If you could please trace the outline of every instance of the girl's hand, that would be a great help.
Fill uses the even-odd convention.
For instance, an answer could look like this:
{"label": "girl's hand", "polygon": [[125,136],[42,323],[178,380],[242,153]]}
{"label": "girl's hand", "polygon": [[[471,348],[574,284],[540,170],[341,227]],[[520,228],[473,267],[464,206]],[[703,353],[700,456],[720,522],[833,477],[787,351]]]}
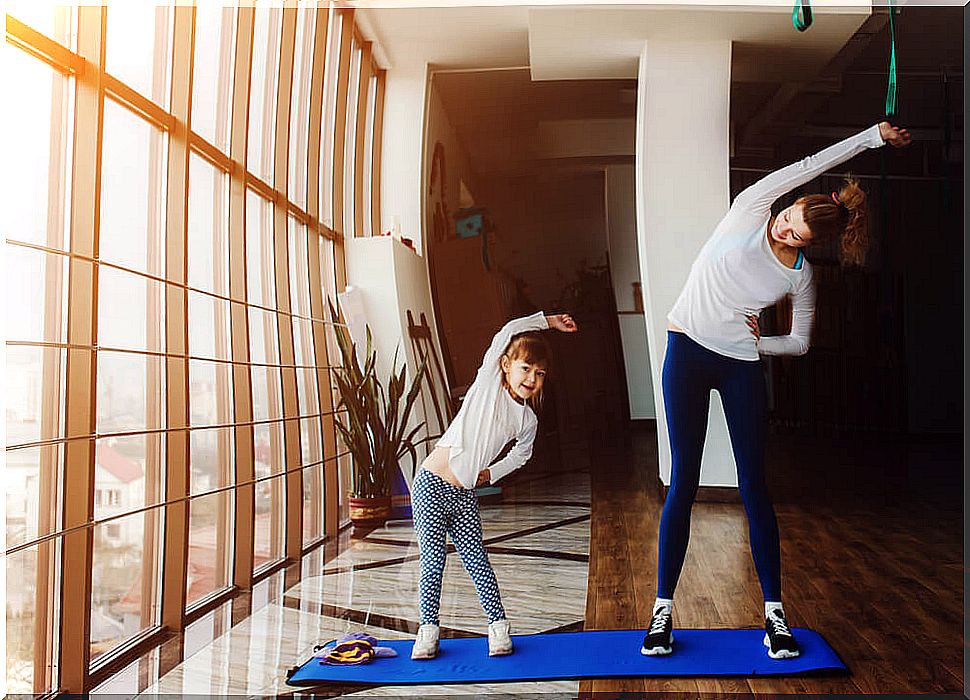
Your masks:
{"label": "girl's hand", "polygon": [[561,314],[557,315],[547,315],[546,318],[549,327],[564,332],[574,332],[578,331],[578,327],[570,315],[566,314]]}
{"label": "girl's hand", "polygon": [[750,331],[756,340],[760,340],[760,330],[758,322],[759,315],[755,314],[747,315],[747,324]]}
{"label": "girl's hand", "polygon": [[893,126],[887,121],[882,121],[879,125],[880,136],[882,137],[883,141],[895,147],[904,147],[912,141],[910,135],[906,129]]}
{"label": "girl's hand", "polygon": [[478,474],[476,484],[476,488],[484,485],[490,483],[491,477],[490,469],[486,469]]}

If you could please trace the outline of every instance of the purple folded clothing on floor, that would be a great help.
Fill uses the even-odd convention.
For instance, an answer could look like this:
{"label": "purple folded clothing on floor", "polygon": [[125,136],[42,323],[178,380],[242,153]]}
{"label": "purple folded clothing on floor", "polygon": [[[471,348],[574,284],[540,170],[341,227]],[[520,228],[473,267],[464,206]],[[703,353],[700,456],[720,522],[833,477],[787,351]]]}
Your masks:
{"label": "purple folded clothing on floor", "polygon": [[333,642],[315,647],[315,657],[321,663],[331,665],[357,665],[370,662],[373,658],[387,658],[396,657],[397,653],[394,649],[384,646],[378,646],[378,640],[374,637],[365,633],[357,632],[347,634]]}

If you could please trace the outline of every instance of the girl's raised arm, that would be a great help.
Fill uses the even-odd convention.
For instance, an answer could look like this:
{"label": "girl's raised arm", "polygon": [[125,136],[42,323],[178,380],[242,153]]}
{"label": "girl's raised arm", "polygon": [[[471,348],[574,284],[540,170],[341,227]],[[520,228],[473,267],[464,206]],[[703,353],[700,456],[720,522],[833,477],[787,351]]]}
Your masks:
{"label": "girl's raised arm", "polygon": [[482,364],[479,369],[476,378],[490,377],[499,378],[501,373],[499,360],[514,335],[529,331],[547,330],[549,326],[545,314],[541,311],[530,316],[514,319],[505,324],[495,335],[483,358]]}

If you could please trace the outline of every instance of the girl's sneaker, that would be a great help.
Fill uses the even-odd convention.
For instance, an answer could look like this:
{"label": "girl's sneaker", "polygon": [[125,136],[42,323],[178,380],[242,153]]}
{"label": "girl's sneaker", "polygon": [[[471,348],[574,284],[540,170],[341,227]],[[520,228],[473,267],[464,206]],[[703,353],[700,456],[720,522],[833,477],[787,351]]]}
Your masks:
{"label": "girl's sneaker", "polygon": [[772,610],[766,618],[765,625],[766,632],[763,642],[767,649],[768,656],[774,659],[793,658],[799,656],[800,650],[793,636],[783,612],[779,610]]}
{"label": "girl's sneaker", "polygon": [[432,624],[424,624],[419,627],[415,641],[412,649],[411,660],[426,659],[431,659],[435,658],[439,650],[439,626]]}
{"label": "girl's sneaker", "polygon": [[488,649],[489,656],[498,656],[511,654],[513,650],[513,645],[510,633],[510,624],[507,618],[490,623],[488,629]]}
{"label": "girl's sneaker", "polygon": [[644,638],[641,650],[642,655],[666,655],[672,653],[672,640],[673,642],[671,608],[659,605],[653,614],[649,630]]}

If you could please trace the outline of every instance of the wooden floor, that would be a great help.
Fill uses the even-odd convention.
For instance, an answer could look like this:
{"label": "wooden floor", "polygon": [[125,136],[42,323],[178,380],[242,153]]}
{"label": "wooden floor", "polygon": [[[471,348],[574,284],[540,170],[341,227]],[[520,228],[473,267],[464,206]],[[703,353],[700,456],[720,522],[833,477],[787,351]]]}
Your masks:
{"label": "wooden floor", "polygon": [[[406,688],[329,686],[292,695],[328,697],[356,693],[387,697],[494,693],[503,696],[564,697],[605,698],[624,693],[676,698],[913,693],[963,694],[963,440],[937,438],[920,441],[857,436],[840,440],[801,439],[775,434],[768,444],[768,478],[781,530],[784,603],[791,623],[821,632],[849,667],[848,676],[599,680],[561,683],[553,694],[541,683]],[[657,438],[651,428],[594,426],[589,440],[574,433],[551,449],[537,450],[537,459],[505,484],[502,501],[482,509],[490,550],[500,558],[517,557],[514,568],[500,572],[504,598],[516,613],[517,634],[580,629],[644,629],[655,594],[657,528],[663,502],[657,480]],[[349,531],[226,603],[110,679],[97,692],[116,695],[213,694],[261,697],[287,692],[284,671],[313,645],[349,631],[367,631],[383,638],[409,637],[417,628],[416,592],[400,595],[401,585],[417,585],[416,547],[407,528],[389,531],[352,541]],[[762,627],[764,605],[748,547],[747,525],[741,504],[701,502],[694,505],[691,542],[675,599],[674,628]],[[457,573],[466,592],[450,597],[449,618],[476,607],[472,585]],[[551,604],[540,582],[558,577],[579,584],[571,598],[558,585]],[[445,637],[482,634],[474,625],[465,630],[444,628]],[[245,674],[225,662],[230,657],[247,668]],[[586,588],[585,612],[579,591]]]}
{"label": "wooden floor", "polygon": [[[606,692],[647,692],[680,697],[725,693],[737,695],[879,693],[963,693],[963,602],[962,443],[928,440],[921,444],[875,438],[806,441],[774,434],[769,442],[769,480],[781,532],[784,602],[790,623],[820,631],[850,668],[849,676],[776,679],[670,679],[598,680],[582,682],[580,697]],[[657,530],[662,503],[656,480],[656,437],[640,430],[626,446],[592,467],[592,502],[586,630],[645,628],[656,591]],[[675,598],[674,626],[687,627],[754,627],[763,625],[763,601],[748,547],[747,524],[740,504],[698,503],[693,508],[691,542]]]}

